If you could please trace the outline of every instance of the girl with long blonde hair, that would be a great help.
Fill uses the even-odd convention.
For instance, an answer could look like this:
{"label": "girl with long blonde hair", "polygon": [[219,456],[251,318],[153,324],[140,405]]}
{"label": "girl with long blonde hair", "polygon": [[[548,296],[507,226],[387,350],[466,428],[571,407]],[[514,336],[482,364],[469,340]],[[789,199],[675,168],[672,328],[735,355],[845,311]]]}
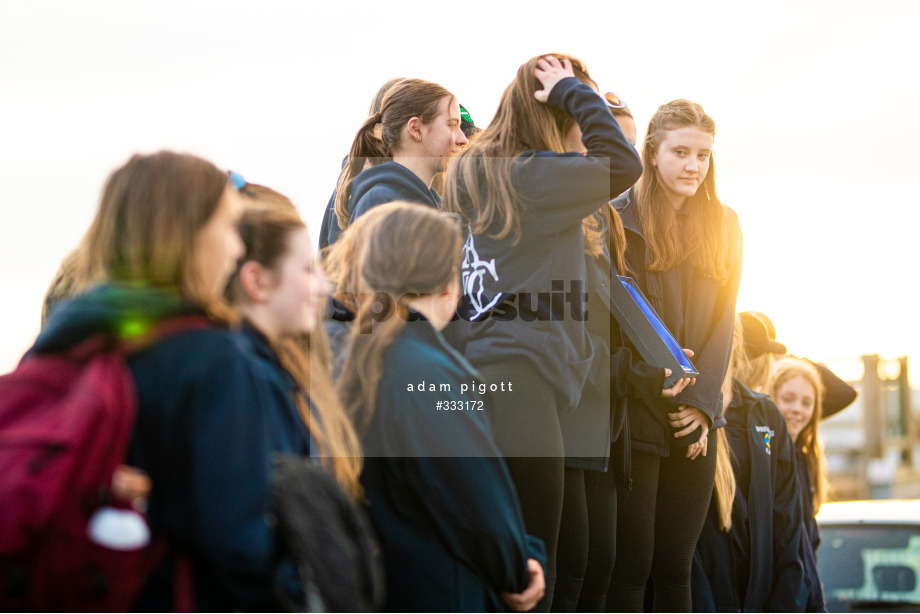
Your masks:
{"label": "girl with long blonde hair", "polygon": [[[786,419],[789,432],[795,442],[798,484],[803,507],[806,545],[804,556],[810,559],[812,567],[816,568],[816,554],[821,541],[820,532],[815,517],[828,495],[828,485],[825,459],[821,442],[818,434],[819,424],[823,414],[825,390],[820,374],[814,365],[805,359],[786,357],[774,363],[766,389]],[[823,588],[816,573],[810,579],[809,604],[810,610],[824,607]]]}
{"label": "girl with long blonde hair", "polygon": [[679,99],[660,106],[650,121],[642,148],[644,173],[636,186],[613,201],[624,222],[627,266],[651,304],[682,347],[692,349],[699,374],[695,385],[682,391],[675,400],[631,399],[628,404],[632,450],[633,488],[618,512],[618,554],[607,605],[633,611],[641,610],[649,577],[654,585],[654,608],[665,611],[690,611],[690,570],[693,552],[706,515],[713,484],[717,442],[708,437],[710,430],[725,425],[719,396],[729,360],[736,299],[741,273],[742,240],[736,213],[720,202],[716,191],[713,152],[715,123],[698,104]]}

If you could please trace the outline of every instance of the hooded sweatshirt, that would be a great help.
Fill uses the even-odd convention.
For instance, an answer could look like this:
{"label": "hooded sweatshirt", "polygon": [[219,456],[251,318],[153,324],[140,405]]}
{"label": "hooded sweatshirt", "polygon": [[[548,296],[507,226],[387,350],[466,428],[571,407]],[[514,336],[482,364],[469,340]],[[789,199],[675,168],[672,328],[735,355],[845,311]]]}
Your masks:
{"label": "hooded sweatshirt", "polygon": [[[586,265],[583,249],[582,219],[597,211],[638,179],[643,168],[636,152],[623,135],[605,103],[592,88],[572,77],[559,81],[549,93],[548,104],[571,115],[581,129],[587,154],[529,150],[517,156],[511,171],[512,186],[519,199],[520,238],[516,243],[512,236],[495,238],[500,224],[467,238],[462,266],[464,296],[456,342],[473,365],[480,370],[501,369],[508,375],[537,373],[553,385],[561,416],[574,411],[592,371],[607,382],[611,373],[601,373],[594,356],[610,352],[605,341],[588,335],[585,322],[595,317],[608,318],[608,313],[587,313]],[[602,428],[601,442],[609,443],[607,429]],[[485,181],[480,181],[480,190],[489,190]],[[588,453],[571,452],[574,457]]]}
{"label": "hooded sweatshirt", "polygon": [[[348,206],[351,223],[361,215],[376,206],[396,201],[402,201],[425,205],[438,209],[441,205],[441,197],[435,190],[429,187],[413,172],[397,162],[389,161],[363,170],[352,182],[352,193]],[[326,246],[336,242],[343,231],[339,226],[335,215],[333,194],[332,207],[327,206],[322,227],[326,230]]]}

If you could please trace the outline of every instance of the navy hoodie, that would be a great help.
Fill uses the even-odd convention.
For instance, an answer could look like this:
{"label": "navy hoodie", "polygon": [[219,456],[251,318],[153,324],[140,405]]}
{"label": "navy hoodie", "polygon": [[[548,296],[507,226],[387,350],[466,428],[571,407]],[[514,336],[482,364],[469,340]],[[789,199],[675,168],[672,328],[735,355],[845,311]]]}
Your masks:
{"label": "navy hoodie", "polygon": [[[396,201],[402,201],[425,205],[438,209],[441,205],[440,195],[426,184],[413,172],[404,166],[394,161],[388,161],[364,170],[353,180],[351,197],[348,204],[351,223],[361,215],[376,206]],[[327,206],[322,226],[326,235],[325,246],[321,239],[320,248],[335,243],[343,231],[338,224],[334,208],[335,193],[330,202],[333,206]]]}
{"label": "navy hoodie", "polygon": [[[597,352],[608,353],[607,346],[597,347],[586,331],[584,319],[608,314],[585,313],[586,273],[581,222],[635,182],[641,174],[642,164],[634,148],[625,138],[603,100],[589,86],[572,77],[559,81],[549,94],[548,104],[569,113],[581,128],[588,155],[529,150],[516,157],[511,172],[512,185],[519,199],[520,239],[515,243],[512,237],[494,238],[498,225],[480,234],[470,235],[465,246],[462,267],[464,291],[463,326],[457,327],[458,345],[477,369],[497,368],[509,373],[538,374],[552,384],[556,394],[556,404],[562,414],[570,413],[578,403]],[[481,190],[489,190],[484,180],[480,182]]]}
{"label": "navy hoodie", "polygon": [[597,256],[585,255],[587,274],[587,309],[589,316],[585,324],[589,334],[600,338],[601,342],[593,341],[598,347],[609,346],[609,357],[600,352],[596,359],[596,379],[589,377],[576,410],[562,418],[560,423],[566,454],[566,467],[607,471],[612,445],[623,433],[625,440],[614,460],[617,475],[624,486],[628,486],[630,478],[630,462],[629,429],[626,406],[627,397],[660,397],[665,378],[664,371],[632,356],[621,330],[598,291],[599,285],[610,284],[616,271],[611,260],[611,238],[606,217],[599,212],[595,217],[601,225],[605,237],[603,253]]}
{"label": "navy hoodie", "polygon": [[[481,378],[461,355],[451,348],[424,318],[406,324],[386,354],[383,373],[378,386],[374,414],[364,439],[365,463],[361,478],[369,504],[369,513],[379,533],[386,569],[386,611],[504,611],[501,592],[519,593],[528,586],[527,558],[546,561],[544,543],[527,533],[514,485],[490,433],[489,407],[483,407],[482,397],[473,390],[463,392],[461,387]],[[454,410],[444,409],[440,402],[455,402]],[[432,383],[438,391],[427,389]],[[416,390],[424,382],[423,391]]]}
{"label": "navy hoodie", "polygon": [[676,398],[646,398],[632,399],[627,403],[633,449],[668,457],[672,446],[685,446],[698,440],[700,433],[694,432],[677,441],[673,436],[674,431],[666,416],[680,403],[698,408],[709,417],[712,429],[724,426],[725,422],[722,412],[721,389],[730,359],[737,293],[741,278],[743,243],[737,213],[724,206],[727,235],[726,265],[728,278],[725,284],[701,274],[691,262],[685,261],[666,271],[654,271],[646,267],[651,255],[640,222],[634,189],[614,199],[613,205],[621,215],[627,240],[626,260],[629,271],[652,306],[682,347],[695,351],[692,361],[699,371],[695,385],[686,387]]}
{"label": "navy hoodie", "polygon": [[[731,439],[733,459],[748,459],[743,468],[735,467],[738,482],[732,514],[732,526],[728,534],[719,529],[718,508],[714,494],[694,556],[691,583],[694,612],[806,612],[806,584],[799,546],[804,538],[802,526],[802,507],[796,479],[796,462],[793,442],[786,429],[785,420],[767,395],[753,392],[737,380],[732,380],[733,397],[728,411],[744,412],[743,444]],[[747,492],[742,492],[740,472],[745,470],[750,477]]]}

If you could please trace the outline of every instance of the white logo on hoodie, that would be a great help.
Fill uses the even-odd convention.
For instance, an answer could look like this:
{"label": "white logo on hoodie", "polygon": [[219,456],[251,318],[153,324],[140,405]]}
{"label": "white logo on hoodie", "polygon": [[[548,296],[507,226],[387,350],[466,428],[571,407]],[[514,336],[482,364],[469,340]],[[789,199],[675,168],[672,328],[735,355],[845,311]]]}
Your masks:
{"label": "white logo on hoodie", "polygon": [[496,281],[500,280],[496,271],[494,259],[487,261],[481,260],[475,248],[474,237],[471,232],[463,249],[462,275],[463,289],[464,293],[469,299],[475,311],[471,319],[475,319],[487,312],[498,303],[502,296],[501,291],[486,304],[483,304],[485,287],[484,281],[486,272]]}

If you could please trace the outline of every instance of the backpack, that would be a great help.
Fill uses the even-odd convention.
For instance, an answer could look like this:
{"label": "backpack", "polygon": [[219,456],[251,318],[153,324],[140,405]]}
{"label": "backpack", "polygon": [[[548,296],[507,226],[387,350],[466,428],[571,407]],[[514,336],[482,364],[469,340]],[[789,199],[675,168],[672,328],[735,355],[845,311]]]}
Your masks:
{"label": "backpack", "polygon": [[146,580],[168,549],[160,539],[140,550],[120,551],[97,545],[87,536],[88,521],[102,506],[129,507],[127,503],[110,500],[109,490],[115,468],[124,462],[132,434],[138,404],[134,381],[125,358],[131,353],[172,333],[211,326],[203,315],[176,318],[157,327],[140,342],[121,344],[104,335],[94,336],[60,353],[28,354],[13,372],[0,377],[0,581],[0,610],[75,611],[129,611]]}
{"label": "backpack", "polygon": [[285,604],[294,612],[378,612],[383,605],[384,579],[380,549],[364,510],[348,498],[331,474],[309,458],[293,455],[275,455],[272,482],[275,518],[280,542],[285,554],[295,563],[303,592]]}

